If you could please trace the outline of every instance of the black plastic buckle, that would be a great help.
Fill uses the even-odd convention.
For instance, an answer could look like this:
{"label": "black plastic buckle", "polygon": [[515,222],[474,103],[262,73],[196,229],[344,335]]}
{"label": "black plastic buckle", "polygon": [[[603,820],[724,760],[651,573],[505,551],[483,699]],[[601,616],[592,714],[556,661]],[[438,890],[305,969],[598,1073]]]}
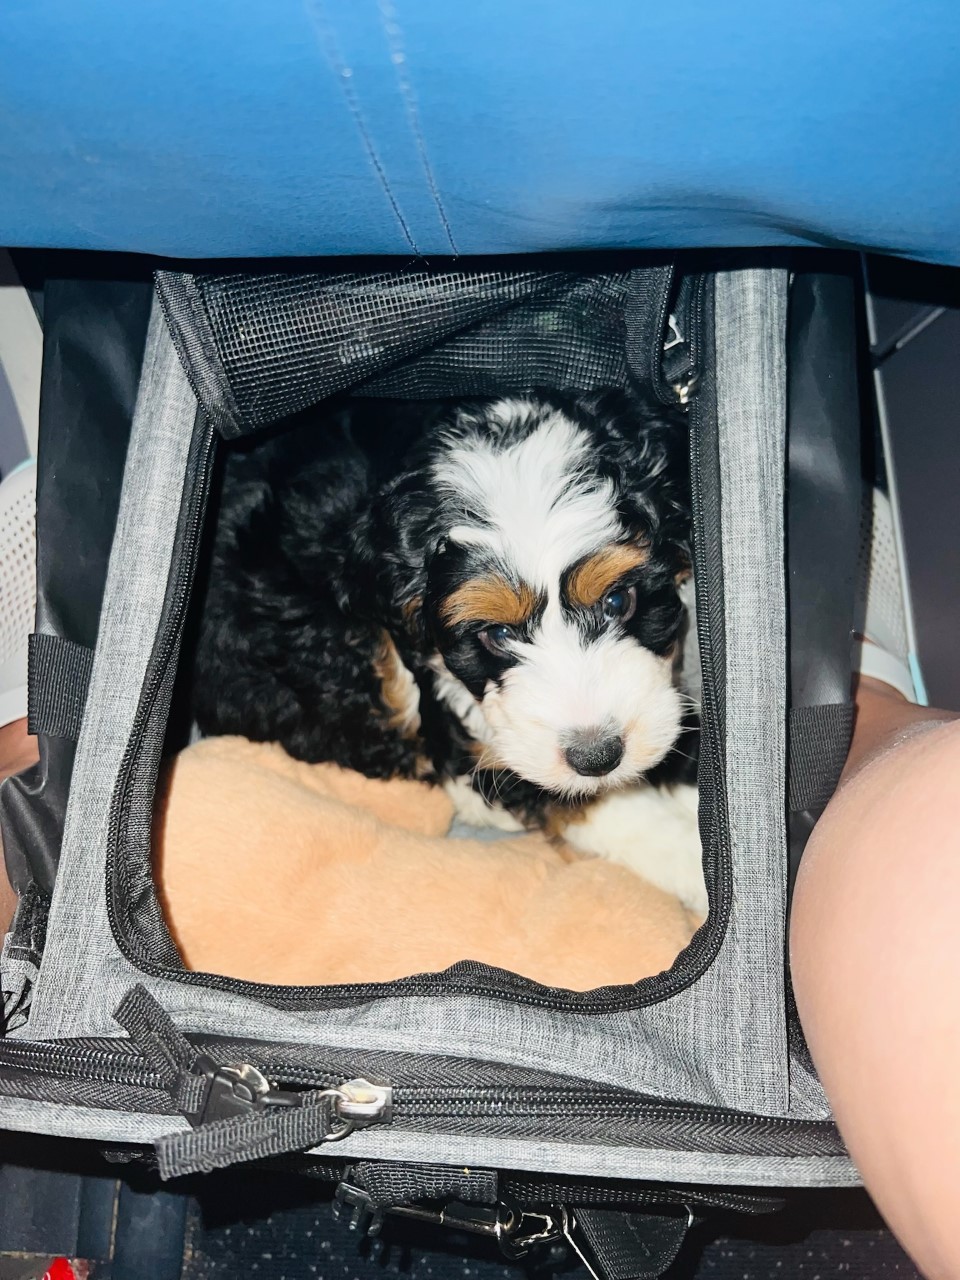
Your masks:
{"label": "black plastic buckle", "polygon": [[249,1064],[221,1066],[206,1054],[197,1059],[196,1068],[207,1080],[198,1109],[186,1117],[194,1127],[211,1122],[276,1107],[300,1106],[300,1095],[275,1088],[257,1068]]}

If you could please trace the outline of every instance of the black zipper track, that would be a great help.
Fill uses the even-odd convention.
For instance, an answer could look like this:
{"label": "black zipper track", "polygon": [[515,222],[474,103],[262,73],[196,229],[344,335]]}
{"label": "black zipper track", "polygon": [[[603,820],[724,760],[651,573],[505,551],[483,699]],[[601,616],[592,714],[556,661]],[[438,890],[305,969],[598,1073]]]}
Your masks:
{"label": "black zipper track", "polygon": [[[181,538],[176,539],[181,551],[173,578],[173,591],[168,613],[170,625],[158,634],[125,752],[121,761],[108,819],[106,843],[106,904],[108,918],[114,938],[124,955],[143,968],[142,958],[132,953],[127,944],[129,922],[121,905],[123,888],[118,870],[129,810],[136,764],[172,659],[177,654],[187,612],[201,542],[207,498],[211,482],[216,444],[216,431],[199,408],[193,438],[200,432],[195,484],[187,480],[187,505]],[[155,966],[148,971],[158,973],[170,972],[165,966]]]}
{"label": "black zipper track", "polygon": [[[691,467],[695,573],[694,578],[699,652],[702,676],[701,747],[698,784],[701,796],[701,832],[703,847],[714,855],[707,859],[709,908],[706,932],[714,920],[712,950],[703,949],[712,961],[726,932],[732,903],[732,867],[726,789],[726,714],[720,691],[724,688],[725,641],[723,600],[724,594],[720,500],[719,454],[711,458],[712,487],[703,465],[704,450],[718,450],[716,407],[711,405],[710,440],[705,440],[704,395],[713,393],[713,381],[709,379],[690,403],[691,439]],[[696,309],[691,327],[701,344],[707,303],[702,286],[695,293]],[[703,829],[703,780],[708,781],[711,826]]]}
{"label": "black zipper track", "polygon": [[[631,985],[580,994],[543,987],[524,978],[477,965],[462,974],[402,979],[387,983],[277,986],[182,970],[158,961],[137,942],[136,931],[125,917],[122,879],[118,873],[136,764],[185,621],[213,463],[215,433],[203,418],[205,434],[187,500],[180,555],[175,571],[167,628],[158,638],[119,774],[109,819],[107,841],[107,912],[116,942],[128,959],[144,972],[195,985],[253,997],[278,1008],[307,1009],[347,1006],[386,997],[470,995],[572,1013],[612,1012],[648,1006],[672,997],[695,983],[718,952],[729,917],[731,882],[728,826],[726,816],[722,719],[713,654],[722,637],[715,634],[718,621],[722,629],[722,610],[711,618],[706,609],[707,579],[714,599],[722,598],[722,571],[710,564],[719,541],[719,529],[704,530],[703,473],[697,396],[690,401],[695,540],[709,569],[705,574],[697,557],[697,598],[704,699],[703,723],[711,741],[712,822],[708,831],[714,869],[709,918],[683,953],[675,969]],[[689,340],[699,345],[704,318],[704,288],[694,290],[696,307],[691,319]],[[483,981],[470,980],[476,971],[484,974]],[[663,302],[664,324],[668,305]]]}
{"label": "black zipper track", "polygon": [[121,1085],[162,1090],[165,1086],[165,1074],[150,1066],[136,1052],[93,1048],[72,1041],[32,1042],[4,1038],[0,1042],[0,1080],[3,1072],[43,1076],[54,1079]]}
{"label": "black zipper track", "polygon": [[[707,1138],[736,1131],[732,1154],[750,1155],[753,1143],[761,1153],[764,1141],[774,1136],[796,1140],[810,1154],[845,1155],[833,1122],[757,1116],[725,1109],[670,1102],[583,1082],[561,1085],[492,1086],[471,1088],[396,1081],[393,1088],[393,1120],[400,1128],[423,1126],[448,1119],[456,1123],[460,1132],[464,1121],[548,1120],[565,1116],[582,1132],[584,1121],[614,1121],[657,1126],[666,1142],[677,1129],[685,1147],[697,1148],[692,1130]],[[132,1051],[89,1047],[81,1042],[55,1041],[30,1044],[7,1040],[0,1043],[0,1096],[5,1078],[12,1077],[21,1086],[32,1077],[38,1082],[110,1084],[163,1091],[169,1088],[169,1076],[151,1067]],[[303,1062],[270,1061],[269,1075],[275,1087],[290,1090],[328,1088],[343,1083],[344,1073],[307,1067]],[[256,1044],[249,1045],[249,1059],[257,1061]],[[716,1144],[707,1142],[700,1145],[712,1151]]]}

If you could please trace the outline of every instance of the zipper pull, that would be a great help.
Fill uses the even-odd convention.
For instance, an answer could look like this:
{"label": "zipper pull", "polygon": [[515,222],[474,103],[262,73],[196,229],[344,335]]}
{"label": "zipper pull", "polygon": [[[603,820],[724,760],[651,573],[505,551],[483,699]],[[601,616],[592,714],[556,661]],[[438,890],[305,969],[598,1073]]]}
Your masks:
{"label": "zipper pull", "polygon": [[[199,1106],[186,1117],[194,1127],[231,1117],[303,1105],[304,1092],[279,1088],[252,1064],[219,1065],[208,1055],[201,1055],[196,1064],[197,1070],[206,1080]],[[356,1130],[377,1123],[389,1123],[392,1119],[392,1090],[390,1086],[374,1084],[363,1078],[355,1078],[311,1096],[312,1100],[329,1099],[338,1123],[325,1141],[340,1140]]]}
{"label": "zipper pull", "polygon": [[663,351],[664,353],[685,342],[684,337],[680,330],[676,316],[672,313],[668,316],[667,323],[667,332],[666,339],[663,344]]}
{"label": "zipper pull", "polygon": [[688,405],[696,390],[699,382],[699,376],[694,372],[671,385],[672,389],[676,395],[679,403],[684,406]]}
{"label": "zipper pull", "polygon": [[362,1127],[371,1123],[390,1123],[392,1119],[393,1092],[390,1086],[374,1084],[364,1078],[355,1078],[344,1083],[332,1090],[339,1102],[338,1112],[343,1117],[353,1120],[355,1127]]}
{"label": "zipper pull", "polygon": [[263,1109],[269,1105],[289,1106],[298,1105],[297,1095],[279,1090],[252,1064],[220,1065],[205,1053],[196,1061],[196,1071],[205,1078],[206,1083],[198,1106],[187,1118],[194,1127]]}
{"label": "zipper pull", "polygon": [[671,314],[667,321],[667,333],[662,349],[662,373],[681,406],[688,405],[697,387],[699,376],[693,366],[693,358],[689,343],[682,332],[675,314]]}

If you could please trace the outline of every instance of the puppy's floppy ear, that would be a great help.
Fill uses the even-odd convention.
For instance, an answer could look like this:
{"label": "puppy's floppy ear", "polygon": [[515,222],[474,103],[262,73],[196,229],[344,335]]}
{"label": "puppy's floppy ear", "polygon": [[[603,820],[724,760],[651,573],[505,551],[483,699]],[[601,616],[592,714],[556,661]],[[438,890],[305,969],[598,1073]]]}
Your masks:
{"label": "puppy's floppy ear", "polygon": [[437,496],[432,490],[426,470],[415,467],[394,478],[379,495],[369,521],[369,535],[375,557],[380,602],[391,614],[383,620],[395,635],[404,637],[415,652],[423,651],[428,641],[424,610],[430,561],[446,541],[441,532]]}
{"label": "puppy's floppy ear", "polygon": [[689,421],[684,413],[652,401],[635,390],[606,392],[581,398],[579,404],[594,422],[596,453],[602,468],[615,483],[625,515],[649,529],[661,552],[674,564],[679,575],[689,574],[692,557],[691,534],[691,500],[689,460]]}

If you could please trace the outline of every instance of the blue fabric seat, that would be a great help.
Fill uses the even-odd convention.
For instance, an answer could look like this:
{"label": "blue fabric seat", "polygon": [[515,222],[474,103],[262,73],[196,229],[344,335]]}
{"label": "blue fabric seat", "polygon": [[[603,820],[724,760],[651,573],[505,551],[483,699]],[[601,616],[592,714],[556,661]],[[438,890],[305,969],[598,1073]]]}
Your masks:
{"label": "blue fabric seat", "polygon": [[945,263],[960,263],[960,7],[955,0],[813,0],[790,5],[761,0],[469,0],[143,0],[128,6],[117,1],[35,0],[5,6],[0,34],[0,243],[204,256],[501,253],[588,248],[793,244],[848,244]]}

